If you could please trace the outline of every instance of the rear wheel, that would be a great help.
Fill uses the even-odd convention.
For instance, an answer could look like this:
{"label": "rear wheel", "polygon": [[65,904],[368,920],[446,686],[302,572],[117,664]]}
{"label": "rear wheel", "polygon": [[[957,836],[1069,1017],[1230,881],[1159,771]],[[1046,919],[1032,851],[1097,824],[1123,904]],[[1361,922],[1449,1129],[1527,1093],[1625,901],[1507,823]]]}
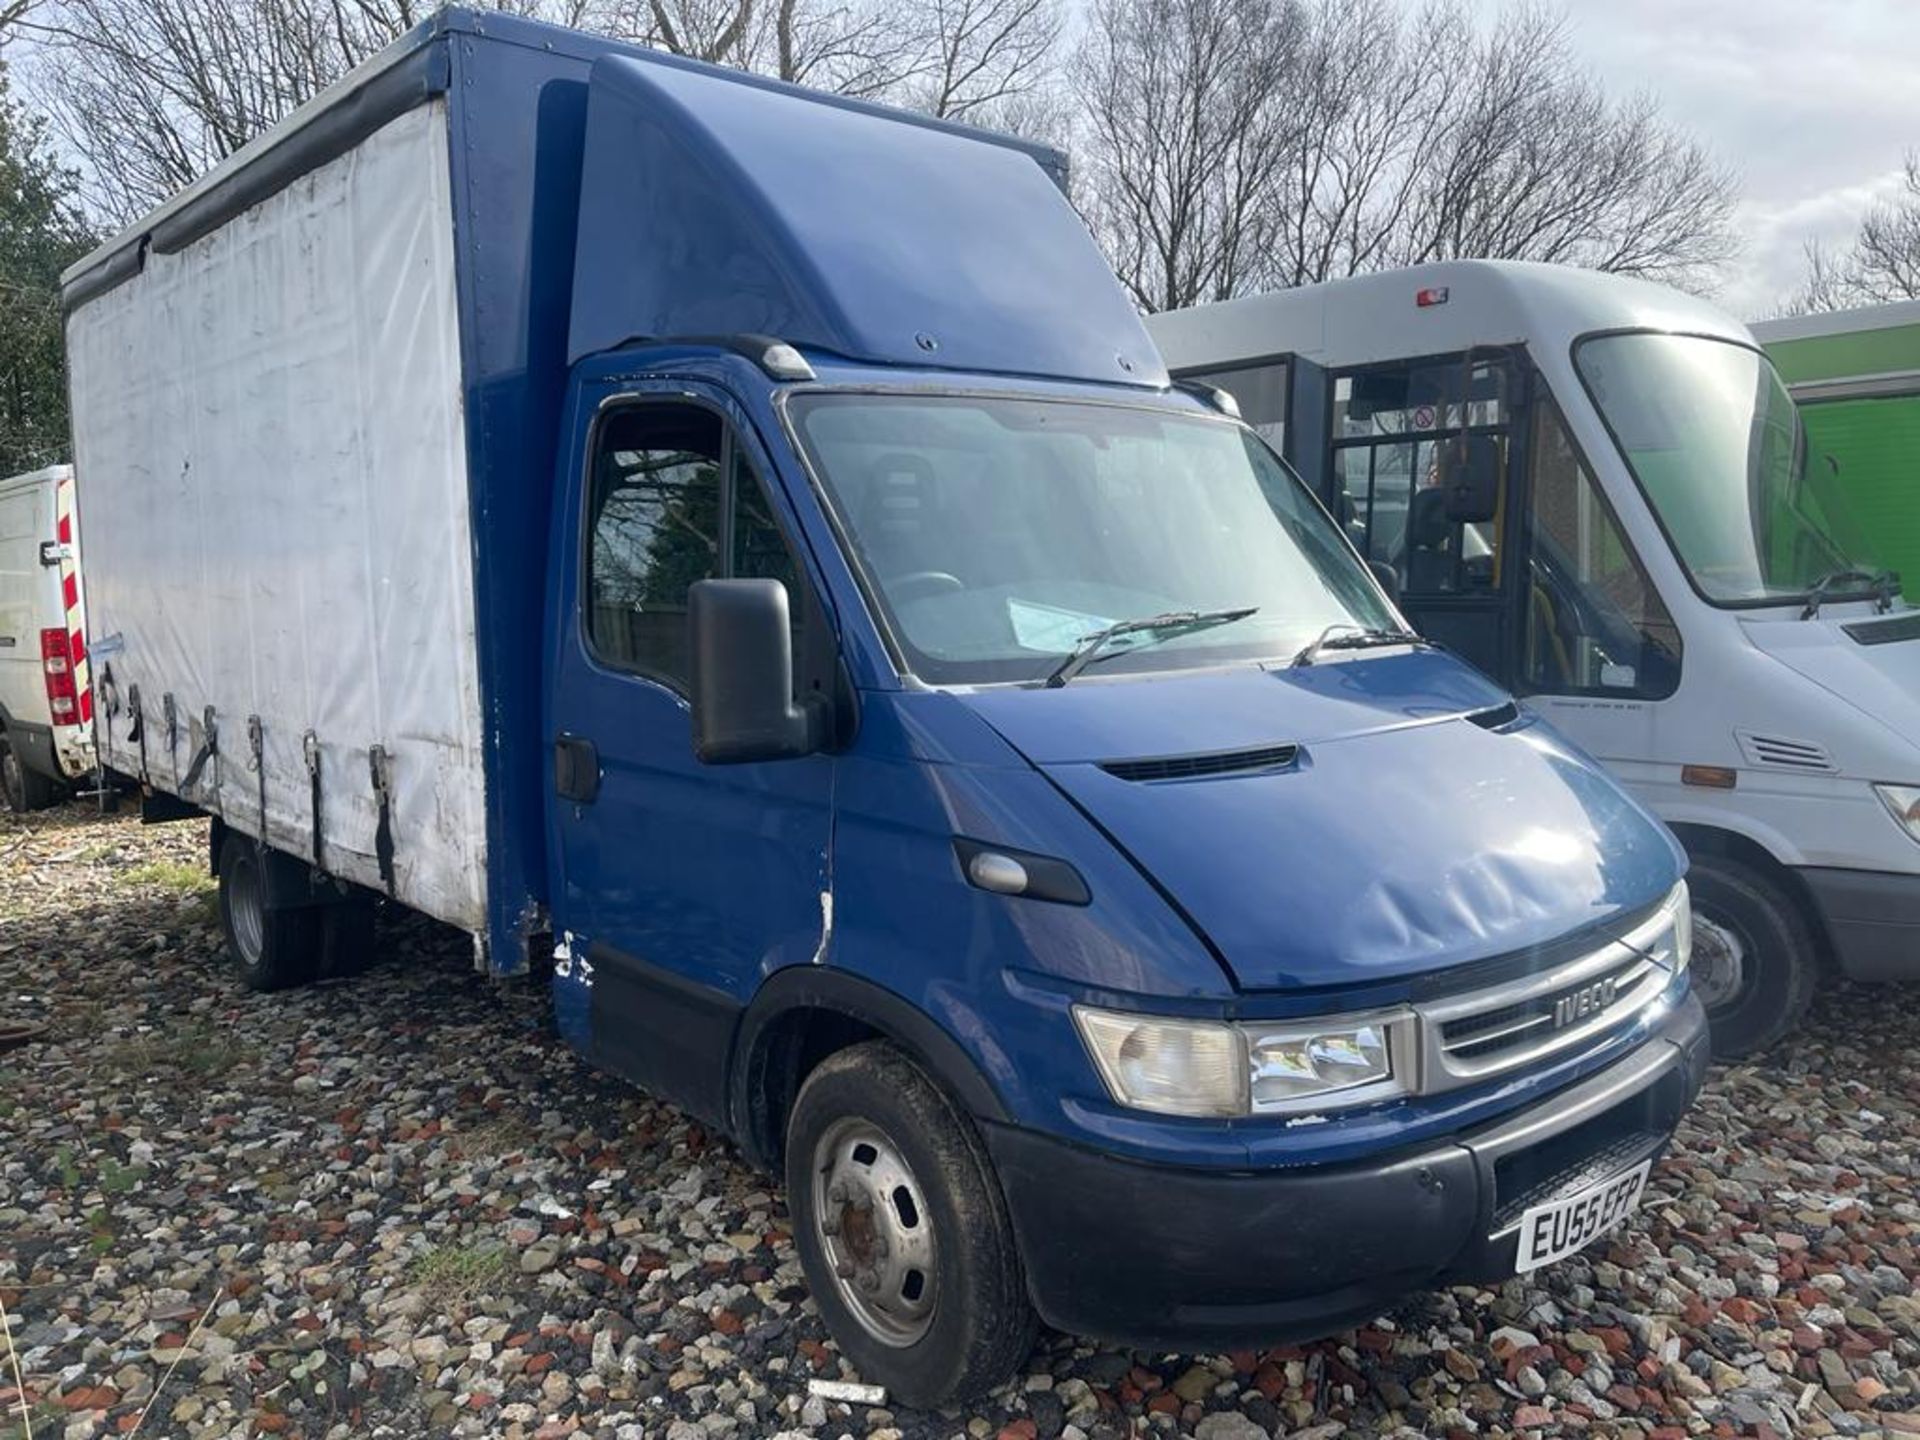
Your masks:
{"label": "rear wheel", "polygon": [[280,908],[269,905],[265,857],[257,841],[230,830],[221,845],[219,863],[219,911],[229,948],[243,983],[257,991],[274,991],[310,982],[318,973],[323,933],[322,912],[315,908]]}
{"label": "rear wheel", "polygon": [[0,730],[0,791],[8,808],[15,813],[22,814],[49,808],[59,798],[60,788],[52,778],[26,766],[4,730]]}
{"label": "rear wheel", "polygon": [[1694,918],[1691,984],[1707,1010],[1716,1059],[1738,1059],[1756,1054],[1781,1041],[1797,1027],[1811,1002],[1820,971],[1812,933],[1795,901],[1763,873],[1726,856],[1705,855],[1694,858],[1688,879]]}
{"label": "rear wheel", "polygon": [[1006,1207],[981,1141],[970,1121],[914,1063],[892,1044],[871,1040],[831,1055],[809,1074],[789,1117],[786,1151],[787,1192],[797,1244],[812,1293],[838,1344],[867,1380],[884,1385],[900,1403],[926,1407],[973,1396],[1005,1380],[1031,1351],[1036,1325]]}

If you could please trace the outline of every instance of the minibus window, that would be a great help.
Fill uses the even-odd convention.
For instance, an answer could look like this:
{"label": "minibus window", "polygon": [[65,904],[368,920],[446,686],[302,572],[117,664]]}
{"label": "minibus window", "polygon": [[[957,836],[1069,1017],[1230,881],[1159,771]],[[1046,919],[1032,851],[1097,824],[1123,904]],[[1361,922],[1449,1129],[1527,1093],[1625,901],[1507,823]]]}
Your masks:
{"label": "minibus window", "polygon": [[1708,337],[1633,332],[1591,336],[1577,343],[1574,353],[1579,374],[1676,553],[1704,598],[1718,604],[1786,603],[1806,597],[1827,576],[1841,576],[1825,590],[1829,600],[1873,594],[1879,567],[1832,475],[1821,465],[1809,466],[1803,428],[1793,402],[1766,357],[1742,344]]}
{"label": "minibus window", "polygon": [[1220,370],[1182,372],[1182,378],[1220,389],[1232,396],[1244,421],[1279,453],[1285,453],[1285,439],[1290,399],[1290,367],[1284,359],[1231,366]]}
{"label": "minibus window", "polygon": [[1545,397],[1537,407],[1532,456],[1533,469],[1524,686],[1533,692],[1665,698],[1678,689],[1681,635],[1575,447],[1556,403]]}
{"label": "minibus window", "polygon": [[1366,558],[1393,566],[1405,597],[1488,595],[1500,585],[1500,524],[1495,520],[1465,522],[1448,516],[1440,482],[1443,450],[1466,429],[1490,439],[1504,458],[1509,423],[1504,403],[1509,367],[1505,359],[1453,356],[1409,362],[1389,362],[1343,373],[1334,381],[1332,459],[1336,481],[1336,517]]}
{"label": "minibus window", "polygon": [[934,683],[1041,682],[1086,635],[1117,622],[1174,611],[1255,610],[1232,625],[1114,640],[1090,674],[1106,675],[1291,657],[1334,624],[1393,629],[1396,623],[1374,584],[1299,480],[1246,427],[1198,414],[1038,399],[825,392],[793,397],[794,426],[867,583],[911,672]]}

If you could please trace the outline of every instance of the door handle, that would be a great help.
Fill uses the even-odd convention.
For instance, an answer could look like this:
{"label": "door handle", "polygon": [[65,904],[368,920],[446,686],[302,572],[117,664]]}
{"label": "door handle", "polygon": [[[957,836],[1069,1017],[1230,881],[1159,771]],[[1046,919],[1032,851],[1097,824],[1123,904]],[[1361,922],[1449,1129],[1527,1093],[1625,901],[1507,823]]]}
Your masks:
{"label": "door handle", "polygon": [[597,750],[591,741],[575,735],[561,734],[554,743],[554,781],[557,795],[578,803],[591,803],[596,799],[600,783],[600,771]]}

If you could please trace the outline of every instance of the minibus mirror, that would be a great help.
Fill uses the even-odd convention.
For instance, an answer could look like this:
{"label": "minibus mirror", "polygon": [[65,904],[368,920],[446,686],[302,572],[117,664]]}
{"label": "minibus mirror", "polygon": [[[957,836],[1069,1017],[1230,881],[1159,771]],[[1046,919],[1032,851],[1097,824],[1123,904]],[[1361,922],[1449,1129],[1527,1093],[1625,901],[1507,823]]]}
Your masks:
{"label": "minibus mirror", "polygon": [[1502,455],[1499,443],[1491,436],[1470,434],[1458,437],[1448,443],[1441,481],[1445,497],[1445,513],[1449,523],[1472,524],[1490,521],[1496,517],[1500,490]]}
{"label": "minibus mirror", "polygon": [[793,656],[786,586],[773,579],[727,579],[697,581],[689,590],[690,678],[693,747],[697,759],[707,764],[732,764],[795,758],[821,749],[827,728],[817,706],[796,703],[793,696]]}
{"label": "minibus mirror", "polygon": [[1401,586],[1398,572],[1390,563],[1376,559],[1366,561],[1369,570],[1394,604],[1398,605],[1401,598]]}

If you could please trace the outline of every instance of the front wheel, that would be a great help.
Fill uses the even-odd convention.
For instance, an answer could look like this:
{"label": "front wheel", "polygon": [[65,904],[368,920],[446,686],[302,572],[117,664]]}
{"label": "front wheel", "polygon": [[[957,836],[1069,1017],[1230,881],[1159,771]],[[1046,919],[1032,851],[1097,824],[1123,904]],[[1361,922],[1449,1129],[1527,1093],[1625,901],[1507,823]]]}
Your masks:
{"label": "front wheel", "polygon": [[833,1054],[810,1073],[792,1108],[786,1139],[787,1194],[803,1269],[830,1331],[865,1379],[885,1386],[899,1402],[925,1408],[976,1395],[1007,1379],[1031,1349],[1037,1325],[1002,1194],[976,1129],[921,1069],[890,1043],[872,1040]]}
{"label": "front wheel", "polygon": [[1796,1029],[1811,1002],[1819,967],[1812,934],[1796,903],[1763,873],[1722,855],[1695,856],[1688,878],[1694,916],[1692,985],[1707,1012],[1715,1058],[1723,1060],[1746,1058],[1773,1046]]}

